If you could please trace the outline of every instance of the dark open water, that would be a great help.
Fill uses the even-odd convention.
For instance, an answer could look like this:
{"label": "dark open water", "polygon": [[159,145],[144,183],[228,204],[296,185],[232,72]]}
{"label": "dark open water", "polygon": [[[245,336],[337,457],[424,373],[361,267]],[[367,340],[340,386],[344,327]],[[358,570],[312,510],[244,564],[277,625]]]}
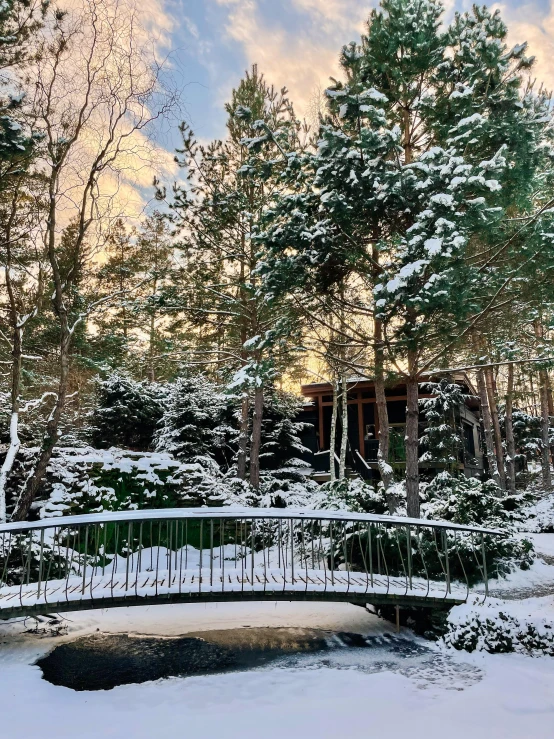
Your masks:
{"label": "dark open water", "polygon": [[387,634],[378,636],[300,628],[241,628],[226,630],[190,633],[179,637],[158,637],[117,634],[95,634],[61,644],[38,662],[45,679],[54,684],[78,690],[106,690],[121,685],[173,677],[185,677],[235,671],[275,669],[313,669],[322,668],[351,669],[369,672],[392,671],[413,678],[421,688],[433,686],[460,690],[479,680],[482,674],[479,669],[442,653],[417,637]]}

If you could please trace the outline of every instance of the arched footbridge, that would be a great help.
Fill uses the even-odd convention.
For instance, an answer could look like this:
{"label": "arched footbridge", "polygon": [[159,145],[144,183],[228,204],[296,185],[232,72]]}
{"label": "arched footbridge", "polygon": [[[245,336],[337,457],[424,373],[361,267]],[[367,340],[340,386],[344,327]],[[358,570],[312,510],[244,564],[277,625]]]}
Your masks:
{"label": "arched footbridge", "polygon": [[0,525],[0,620],[32,614],[160,603],[253,600],[304,600],[343,601],[362,604],[436,607],[466,602],[475,581],[488,583],[487,549],[501,531],[422,519],[338,512],[281,509],[187,508],[98,513]]}

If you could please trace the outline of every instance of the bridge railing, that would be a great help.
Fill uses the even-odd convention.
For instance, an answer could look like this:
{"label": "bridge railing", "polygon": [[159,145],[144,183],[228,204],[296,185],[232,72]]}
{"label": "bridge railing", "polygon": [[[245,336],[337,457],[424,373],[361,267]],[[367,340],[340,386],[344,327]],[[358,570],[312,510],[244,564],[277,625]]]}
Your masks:
{"label": "bridge railing", "polygon": [[489,546],[503,531],[419,519],[339,512],[278,509],[201,508],[109,512],[0,525],[0,618],[7,618],[9,613],[102,605],[161,600],[239,598],[243,596],[295,598],[310,597],[363,600],[368,602],[417,601],[464,601],[477,581],[483,582],[487,593]]}

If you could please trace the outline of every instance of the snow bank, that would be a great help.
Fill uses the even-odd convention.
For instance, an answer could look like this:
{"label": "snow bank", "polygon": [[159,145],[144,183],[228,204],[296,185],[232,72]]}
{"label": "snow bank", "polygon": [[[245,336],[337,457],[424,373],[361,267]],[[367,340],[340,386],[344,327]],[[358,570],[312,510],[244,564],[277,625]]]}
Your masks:
{"label": "snow bank", "polygon": [[448,618],[448,631],[443,638],[444,645],[460,650],[472,651],[484,651],[492,653],[513,652],[535,656],[549,655],[554,657],[554,595],[541,598],[532,598],[519,601],[505,601],[489,597],[485,602],[477,600],[452,608]]}

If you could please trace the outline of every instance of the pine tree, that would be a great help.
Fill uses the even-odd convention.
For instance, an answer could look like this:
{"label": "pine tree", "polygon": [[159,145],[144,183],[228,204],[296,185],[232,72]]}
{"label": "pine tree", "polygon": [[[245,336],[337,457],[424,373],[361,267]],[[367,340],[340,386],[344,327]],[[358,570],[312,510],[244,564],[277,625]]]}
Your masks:
{"label": "pine tree", "polygon": [[164,286],[169,283],[172,272],[173,264],[172,259],[174,251],[168,219],[156,210],[151,216],[145,218],[137,235],[137,256],[144,279],[147,280],[139,296],[135,302],[135,307],[139,320],[144,315],[147,320],[147,371],[149,380],[153,382],[157,379],[160,360],[156,357],[168,346],[160,321],[160,316],[166,313],[165,309]]}
{"label": "pine tree", "polygon": [[135,296],[132,290],[140,279],[142,266],[139,249],[133,234],[128,231],[123,220],[119,217],[110,229],[103,252],[104,261],[97,272],[96,279],[99,293],[102,297],[117,293],[117,301],[100,323],[104,335],[108,334],[119,337],[122,353],[128,351],[133,338],[131,334],[137,323],[132,306]]}
{"label": "pine tree", "polygon": [[49,2],[33,0],[4,0],[0,6],[0,69],[2,73],[0,80],[0,91],[6,95],[0,95],[0,195],[12,186],[12,178],[16,181],[20,180],[22,172],[28,169],[32,156],[40,137],[32,133],[30,120],[26,116],[24,108],[25,98],[23,87],[23,77],[25,65],[32,61],[38,53],[37,33],[40,29],[49,5]]}
{"label": "pine tree", "polygon": [[[376,298],[367,307],[375,313],[374,347],[382,350],[385,330],[389,357],[401,370],[407,386],[406,471],[409,516],[419,515],[418,474],[418,385],[424,372],[459,344],[484,309],[488,273],[468,258],[480,243],[494,241],[507,209],[524,200],[539,157],[539,109],[522,94],[522,76],[533,61],[525,57],[525,45],[508,50],[505,44],[507,31],[498,14],[481,7],[457,16],[444,32],[440,26],[442,5],[433,0],[385,0],[372,12],[361,43],[345,46],[340,59],[345,78],[328,89],[329,113],[321,127],[317,152],[301,157],[289,157],[289,192],[281,197],[270,215],[265,237],[271,256],[265,269],[269,290],[303,289],[312,285],[322,290],[351,274],[361,276]],[[382,372],[382,357],[375,362]]]}
{"label": "pine tree", "polygon": [[255,238],[261,214],[279,184],[280,172],[286,162],[285,153],[297,146],[300,128],[285,89],[278,91],[267,84],[255,65],[233,92],[226,107],[228,135],[226,141],[216,141],[205,147],[197,145],[188,127],[182,126],[183,147],[178,153],[178,160],[190,179],[190,188],[177,188],[173,204],[174,222],[182,234],[179,246],[183,254],[182,289],[175,287],[176,301],[199,334],[193,346],[196,361],[216,368],[230,378],[230,389],[242,394],[238,468],[239,477],[246,477],[247,455],[250,463],[250,482],[255,489],[259,486],[259,467],[264,389],[273,379],[280,366],[290,365],[290,351],[297,330],[290,307],[260,291],[259,263],[261,246]]}
{"label": "pine tree", "polygon": [[37,57],[36,38],[48,8],[48,3],[31,0],[6,0],[0,4],[0,228],[2,244],[1,257],[6,308],[6,324],[2,326],[2,340],[8,344],[11,357],[9,399],[9,447],[0,469],[0,522],[6,521],[6,484],[20,448],[20,419],[24,349],[23,344],[24,331],[36,316],[43,289],[43,251],[33,249],[32,235],[37,226],[37,216],[40,211],[36,177],[32,175],[32,168],[39,154],[40,136],[33,131],[32,123],[27,116],[23,86],[25,65]]}

